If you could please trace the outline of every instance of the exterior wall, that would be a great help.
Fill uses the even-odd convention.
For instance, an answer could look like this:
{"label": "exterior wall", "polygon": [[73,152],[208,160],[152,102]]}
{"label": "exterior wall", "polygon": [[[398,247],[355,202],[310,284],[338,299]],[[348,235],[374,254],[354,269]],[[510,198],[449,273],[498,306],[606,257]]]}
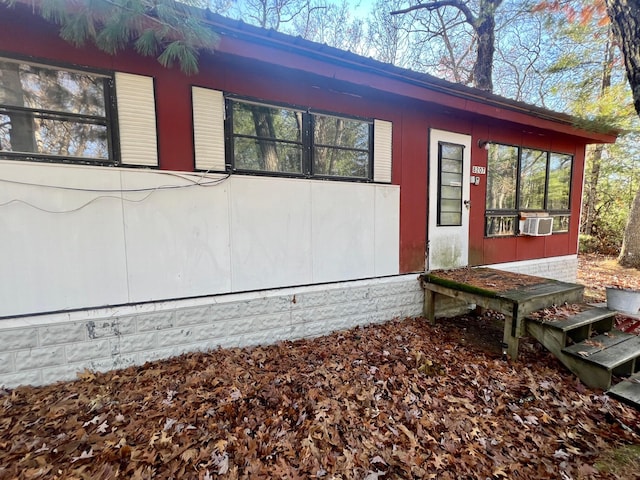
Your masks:
{"label": "exterior wall", "polygon": [[102,371],[136,365],[193,351],[204,351],[221,347],[230,347],[272,343],[283,340],[316,336],[355,326],[421,315],[424,298],[416,274],[379,279],[217,296],[186,300],[143,304],[18,318],[0,322],[0,384],[10,388],[24,384],[38,385],[76,378],[76,374],[86,369]]}
{"label": "exterior wall", "polygon": [[[481,176],[481,185],[471,187],[471,199],[472,211],[470,223],[470,247],[469,256],[470,264],[474,266],[539,259],[550,259],[560,256],[577,254],[577,249],[584,167],[585,143],[557,134],[530,129],[527,132],[491,122],[484,126],[473,125],[475,138],[488,140],[498,143],[509,144],[573,155],[574,159],[573,166],[570,204],[571,218],[568,232],[544,237],[518,236],[499,238],[484,237],[485,222],[486,176]],[[487,167],[488,152],[478,146],[476,141],[472,148],[472,165]]]}
{"label": "exterior wall", "polygon": [[[504,239],[484,238],[484,182],[471,188],[470,265],[479,265],[575,254],[576,250],[585,139],[571,134],[576,129],[524,113],[504,110],[378,75],[373,71],[333,65],[311,52],[308,57],[287,46],[277,48],[257,39],[253,43],[234,34],[223,35],[215,54],[201,54],[199,74],[187,78],[177,69],[162,69],[153,58],[140,57],[129,51],[110,56],[90,46],[77,50],[60,39],[54,27],[33,17],[28,9],[5,10],[0,17],[0,48],[5,54],[24,55],[65,65],[76,65],[111,71],[126,72],[154,77],[159,165],[163,170],[194,171],[192,87],[197,86],[260,99],[269,102],[280,102],[314,109],[389,121],[393,123],[393,151],[392,183],[400,186],[400,224],[399,271],[405,273],[423,271],[427,240],[426,218],[428,201],[427,137],[430,128],[472,135],[472,165],[486,166],[486,152],[477,145],[479,139],[546,149],[575,155],[570,233],[544,238],[517,237]],[[266,63],[270,58],[277,59],[278,64]]]}
{"label": "exterior wall", "polygon": [[[246,176],[190,175],[148,170],[7,161],[0,161],[1,178],[21,184],[3,183],[0,195],[3,247],[0,251],[0,271],[5,272],[0,295],[0,317],[171,299],[394,275],[398,274],[399,230],[399,186],[389,185]],[[64,188],[95,189],[97,191],[69,191]]]}
{"label": "exterior wall", "polygon": [[577,278],[578,260],[577,255],[568,255],[566,256],[531,260],[516,262],[512,262],[490,265],[491,268],[508,271],[508,272],[519,273],[543,277],[571,283],[575,283]]}

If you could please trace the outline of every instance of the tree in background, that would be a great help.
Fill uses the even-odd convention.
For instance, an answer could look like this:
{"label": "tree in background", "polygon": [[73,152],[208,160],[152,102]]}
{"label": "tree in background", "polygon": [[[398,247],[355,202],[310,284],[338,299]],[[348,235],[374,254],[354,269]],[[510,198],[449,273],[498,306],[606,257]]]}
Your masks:
{"label": "tree in background", "polygon": [[[146,56],[156,56],[158,61],[166,67],[178,64],[184,73],[191,74],[198,71],[198,50],[211,50],[215,47],[217,36],[203,23],[207,4],[206,0],[77,0],[73,1],[45,0],[0,0],[1,4],[12,6],[19,4],[27,5],[44,18],[60,26],[60,36],[77,47],[91,41],[100,49],[110,54],[114,54],[133,44],[137,52]],[[191,7],[202,7],[197,10]]]}
{"label": "tree in background", "polygon": [[406,62],[409,50],[415,49],[415,45],[410,40],[412,25],[412,19],[407,15],[401,15],[393,16],[389,14],[389,9],[395,10],[404,7],[405,0],[377,0],[373,6],[367,23],[368,29],[368,44],[374,57],[383,62],[403,67],[408,67]]}
{"label": "tree in background", "polygon": [[[422,3],[398,10],[392,11],[390,15],[397,15],[404,14],[418,10],[425,10],[431,13],[431,19],[435,18],[435,29],[429,25],[428,29],[435,35],[443,36],[445,42],[451,49],[455,44],[447,39],[454,27],[468,28],[472,29],[476,55],[473,64],[471,80],[475,87],[486,91],[493,91],[492,73],[495,49],[495,23],[496,11],[504,0],[479,0],[474,11],[471,2],[460,0],[433,0],[426,3]],[[446,10],[453,11],[453,17],[449,17],[442,13]]]}
{"label": "tree in background", "polygon": [[[612,22],[614,34],[624,55],[627,76],[632,92],[636,112],[640,117],[640,2],[636,0],[606,0],[607,11]],[[625,232],[622,250],[619,257],[619,261],[622,265],[636,268],[640,268],[640,188],[636,193]]]}
{"label": "tree in background", "polygon": [[[617,48],[611,24],[607,17],[604,1],[568,0],[544,0],[535,6],[532,12],[542,14],[553,41],[558,48],[548,69],[550,82],[553,86],[554,97],[566,99],[565,103],[553,107],[567,111],[582,119],[580,126],[606,130],[615,129],[626,132],[637,130],[637,120],[625,78],[621,54]],[[638,182],[637,170],[634,166],[637,150],[634,146],[635,135],[627,134],[621,136],[615,145],[597,145],[588,149],[587,156],[581,225],[581,249],[611,254],[619,252],[629,211]]]}

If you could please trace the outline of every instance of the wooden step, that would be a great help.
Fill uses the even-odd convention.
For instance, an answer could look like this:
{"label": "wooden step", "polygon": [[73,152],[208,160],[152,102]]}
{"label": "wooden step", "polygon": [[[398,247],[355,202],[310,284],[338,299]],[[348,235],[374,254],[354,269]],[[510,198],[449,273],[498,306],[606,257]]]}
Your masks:
{"label": "wooden step", "polygon": [[[599,322],[603,320],[610,321],[612,326],[615,319],[615,313],[605,308],[593,307],[585,305],[585,310],[577,313],[568,317],[558,318],[551,316],[546,318],[528,317],[528,320],[541,323],[551,328],[566,332]],[[611,328],[604,331],[611,330]]]}
{"label": "wooden step", "polygon": [[580,358],[586,358],[592,355],[619,343],[625,341],[634,337],[634,335],[616,330],[610,330],[612,331],[591,338],[580,343],[564,348],[562,352],[572,354]]}
{"label": "wooden step", "polygon": [[542,338],[534,334],[536,338],[555,354],[559,353],[550,348],[546,343],[552,340],[556,349],[561,349],[573,343],[579,343],[590,338],[595,334],[602,334],[613,329],[615,322],[615,313],[607,309],[595,307],[584,304],[576,304],[565,307],[558,307],[556,313],[548,308],[535,312],[527,317],[528,329],[531,333],[535,330],[543,330]]}
{"label": "wooden step", "polygon": [[609,395],[623,402],[640,409],[640,372],[639,372],[623,380],[619,383],[613,386],[607,393]]}
{"label": "wooden step", "polygon": [[[632,364],[634,360],[640,357],[640,337],[628,334],[623,334],[629,336],[621,341],[604,348],[590,353],[584,348],[592,346],[583,342],[563,349],[563,353],[575,356],[587,362],[612,371],[618,367],[628,364]],[[627,374],[635,373],[633,369],[633,365],[629,365],[630,370]],[[621,332],[616,335],[623,333]]]}

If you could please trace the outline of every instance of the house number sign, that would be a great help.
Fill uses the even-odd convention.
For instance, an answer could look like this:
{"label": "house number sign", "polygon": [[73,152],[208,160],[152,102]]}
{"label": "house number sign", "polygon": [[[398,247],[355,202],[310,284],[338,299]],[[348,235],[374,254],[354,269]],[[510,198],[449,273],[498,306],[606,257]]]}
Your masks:
{"label": "house number sign", "polygon": [[476,165],[472,166],[472,174],[478,174],[485,175],[486,173],[486,167],[480,166],[474,166]]}

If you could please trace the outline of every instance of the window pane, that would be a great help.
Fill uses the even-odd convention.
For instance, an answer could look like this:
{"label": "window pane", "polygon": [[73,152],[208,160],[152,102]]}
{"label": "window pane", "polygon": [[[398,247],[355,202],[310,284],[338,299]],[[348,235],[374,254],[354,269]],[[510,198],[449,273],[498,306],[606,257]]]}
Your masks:
{"label": "window pane", "polygon": [[233,101],[233,134],[262,138],[268,138],[296,142],[300,142],[302,137],[302,112],[278,107],[270,107]]}
{"label": "window pane", "polygon": [[560,232],[569,232],[569,227],[570,215],[559,215],[553,217],[553,233]]}
{"label": "window pane", "polygon": [[461,225],[461,212],[455,213],[445,212],[441,212],[440,217],[440,226],[457,226]]}
{"label": "window pane", "polygon": [[547,159],[547,152],[529,149],[522,149],[520,180],[520,203],[519,208],[540,210],[544,209],[544,202]]}
{"label": "window pane", "polygon": [[67,71],[51,67],[37,66],[0,59],[0,152],[105,161],[109,159],[109,128],[107,124],[105,94],[105,77],[86,73]]}
{"label": "window pane", "polygon": [[490,144],[488,156],[487,177],[486,210],[516,210],[516,190],[518,155],[518,147],[495,144]]}
{"label": "window pane", "polygon": [[[108,131],[106,125],[101,125],[53,119],[34,118],[33,113],[21,112],[21,114],[5,115],[0,115],[0,143],[2,151],[73,157],[79,157],[104,160],[109,159],[108,139]],[[29,127],[22,133],[21,138],[16,139],[17,135],[11,135],[11,129],[5,126],[29,123]]]}
{"label": "window pane", "polygon": [[447,173],[443,172],[441,175],[441,184],[444,188],[445,186],[452,187],[457,187],[455,188],[461,187],[462,183],[462,174],[457,174]]}
{"label": "window pane", "polygon": [[445,172],[458,173],[462,173],[462,160],[454,160],[443,158],[442,161],[442,171]]}
{"label": "window pane", "polygon": [[450,159],[457,160],[462,163],[463,155],[463,148],[459,145],[449,144],[445,143],[441,143],[440,148],[441,146],[441,157],[444,159]]}
{"label": "window pane", "polygon": [[441,212],[450,212],[459,213],[460,211],[460,201],[455,199],[444,199],[444,197],[441,201]]}
{"label": "window pane", "polygon": [[441,186],[441,194],[442,198],[452,199],[456,199],[461,200],[462,198],[462,189],[457,187]]}
{"label": "window pane", "polygon": [[85,73],[65,71],[47,67],[37,66],[6,61],[0,61],[0,103],[9,106],[85,115],[106,116],[104,97],[104,78]]}
{"label": "window pane", "polygon": [[506,236],[515,235],[515,228],[517,217],[507,216],[488,216],[486,219],[486,236],[490,237],[493,236]]}
{"label": "window pane", "polygon": [[550,153],[549,170],[548,201],[547,206],[548,210],[568,210],[570,202],[570,190],[572,163],[573,157],[569,155]]}
{"label": "window pane", "polygon": [[242,169],[260,171],[291,173],[302,173],[302,147],[299,145],[284,143],[269,140],[250,138],[238,137],[234,139],[234,152],[235,168]]}
{"label": "window pane", "polygon": [[348,150],[326,147],[317,147],[313,149],[314,165],[314,174],[345,177],[355,177],[364,178],[368,177],[369,167],[369,153],[353,150]]}
{"label": "window pane", "polygon": [[351,119],[328,116],[314,114],[314,145],[333,146],[346,147],[344,148],[367,150],[369,149],[369,139],[370,123]]}

